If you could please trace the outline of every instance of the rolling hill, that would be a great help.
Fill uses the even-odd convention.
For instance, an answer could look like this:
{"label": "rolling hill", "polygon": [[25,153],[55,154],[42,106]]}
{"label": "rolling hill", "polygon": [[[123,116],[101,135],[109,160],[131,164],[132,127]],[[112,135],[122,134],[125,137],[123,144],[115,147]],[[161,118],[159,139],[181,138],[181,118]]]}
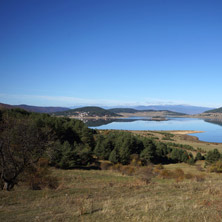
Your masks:
{"label": "rolling hill", "polygon": [[222,113],[222,107],[219,108],[206,111],[204,112],[207,113]]}
{"label": "rolling hill", "polygon": [[59,116],[70,116],[87,117],[118,117],[122,116],[108,110],[106,110],[102,108],[94,106],[87,106],[89,107],[85,107],[73,109],[66,111],[62,112],[58,112],[54,113],[54,115]]}
{"label": "rolling hill", "polygon": [[111,108],[105,107],[107,108],[102,108],[94,106],[88,106],[80,108],[76,108],[72,109],[65,107],[50,107],[33,106],[24,104],[18,105],[12,105],[1,103],[0,104],[0,109],[5,109],[20,108],[26,110],[26,111],[42,113],[50,113],[56,115],[77,115],[76,111],[77,112],[89,112],[89,115],[96,116],[118,116],[118,113],[124,113],[133,114],[135,115],[140,113],[157,112],[162,111],[160,112],[165,112],[165,115],[175,115],[179,116],[186,114],[212,113],[222,113],[222,107],[218,109],[214,109],[206,107],[191,106],[183,105],[160,105],[146,106],[130,107],[118,108],[120,107],[109,109]]}
{"label": "rolling hill", "polygon": [[149,116],[149,113],[162,113],[162,115],[175,116],[182,116],[186,115],[185,113],[181,113],[167,110],[149,110],[151,109],[147,110],[138,110],[130,108],[112,108],[114,109],[109,109],[109,111],[111,111],[115,113],[122,114],[120,113],[135,114],[140,115],[140,113],[147,113]]}
{"label": "rolling hill", "polygon": [[152,105],[148,106],[144,106],[130,107],[139,110],[167,110],[175,112],[183,113],[188,114],[199,114],[212,109],[213,108],[205,107],[196,106],[186,105]]}
{"label": "rolling hill", "polygon": [[5,109],[10,109],[15,108],[13,106],[8,104],[0,103],[0,110]]}
{"label": "rolling hill", "polygon": [[61,107],[48,107],[32,106],[23,104],[21,105],[12,105],[1,103],[0,104],[0,109],[7,109],[20,108],[30,112],[45,113],[49,113],[60,112],[64,111],[69,110],[69,108]]}
{"label": "rolling hill", "polygon": [[113,108],[111,109],[107,109],[110,111],[114,113],[133,113],[140,112],[138,110],[130,108]]}

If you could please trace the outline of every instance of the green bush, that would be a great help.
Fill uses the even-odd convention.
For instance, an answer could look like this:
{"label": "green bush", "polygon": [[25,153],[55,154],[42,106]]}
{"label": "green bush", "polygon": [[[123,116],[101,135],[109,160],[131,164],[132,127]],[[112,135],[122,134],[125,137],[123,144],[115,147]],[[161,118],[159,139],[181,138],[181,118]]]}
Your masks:
{"label": "green bush", "polygon": [[207,164],[211,164],[218,161],[221,157],[221,156],[220,152],[216,149],[212,150],[214,151],[209,151],[206,156],[206,162]]}
{"label": "green bush", "polygon": [[195,159],[196,161],[200,160],[204,160],[204,155],[203,157],[199,151],[196,155]]}

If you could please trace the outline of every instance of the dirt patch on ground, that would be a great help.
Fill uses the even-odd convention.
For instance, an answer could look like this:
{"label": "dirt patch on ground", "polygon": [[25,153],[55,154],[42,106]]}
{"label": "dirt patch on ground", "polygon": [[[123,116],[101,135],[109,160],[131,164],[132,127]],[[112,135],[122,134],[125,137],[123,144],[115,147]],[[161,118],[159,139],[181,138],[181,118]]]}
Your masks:
{"label": "dirt patch on ground", "polygon": [[179,130],[175,131],[170,131],[170,133],[175,134],[184,135],[198,133],[202,133],[205,131],[201,131],[189,130]]}

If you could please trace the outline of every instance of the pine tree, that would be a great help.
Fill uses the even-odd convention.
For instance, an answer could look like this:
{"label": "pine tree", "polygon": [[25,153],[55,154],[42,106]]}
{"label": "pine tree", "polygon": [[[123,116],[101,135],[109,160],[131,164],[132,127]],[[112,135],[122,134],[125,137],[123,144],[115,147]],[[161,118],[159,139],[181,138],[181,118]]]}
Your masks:
{"label": "pine tree", "polygon": [[119,157],[117,152],[115,149],[110,153],[109,157],[109,161],[110,161],[115,164],[119,162]]}

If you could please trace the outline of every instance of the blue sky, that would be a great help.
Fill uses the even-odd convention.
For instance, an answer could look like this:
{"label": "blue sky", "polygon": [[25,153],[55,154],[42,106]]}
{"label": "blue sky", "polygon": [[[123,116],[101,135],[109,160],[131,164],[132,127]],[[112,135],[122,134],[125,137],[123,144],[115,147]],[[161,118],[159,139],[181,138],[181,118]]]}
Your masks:
{"label": "blue sky", "polygon": [[222,92],[222,0],[94,0],[0,0],[0,102],[12,104],[24,104],[44,106],[108,105],[112,106],[125,105],[175,104],[185,104],[218,107],[222,106],[221,96]]}

